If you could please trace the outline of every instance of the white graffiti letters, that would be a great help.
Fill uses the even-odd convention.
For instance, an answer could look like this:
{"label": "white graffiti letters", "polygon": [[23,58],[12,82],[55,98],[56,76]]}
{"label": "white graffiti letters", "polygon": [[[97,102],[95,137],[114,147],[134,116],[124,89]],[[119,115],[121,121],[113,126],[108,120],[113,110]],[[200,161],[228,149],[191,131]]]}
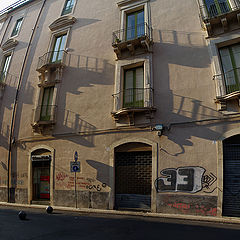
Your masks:
{"label": "white graffiti letters", "polygon": [[202,190],[202,178],[205,171],[205,169],[201,167],[181,167],[176,169],[170,168],[162,170],[161,174],[166,177],[160,177],[156,179],[155,184],[155,185],[157,192],[171,191],[174,192],[182,192],[195,193]]}

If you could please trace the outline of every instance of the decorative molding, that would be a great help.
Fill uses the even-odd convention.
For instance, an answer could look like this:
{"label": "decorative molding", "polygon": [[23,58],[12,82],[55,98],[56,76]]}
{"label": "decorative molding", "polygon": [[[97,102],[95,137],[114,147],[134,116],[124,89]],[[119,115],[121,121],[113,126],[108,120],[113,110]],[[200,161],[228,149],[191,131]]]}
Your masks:
{"label": "decorative molding", "polygon": [[118,7],[121,7],[127,5],[132,4],[136,3],[134,4],[139,4],[144,3],[150,1],[148,0],[125,0],[117,2]]}
{"label": "decorative molding", "polygon": [[5,43],[3,43],[1,47],[3,51],[9,50],[10,49],[15,48],[18,43],[18,41],[16,39],[12,38],[8,39]]}
{"label": "decorative molding", "polygon": [[50,23],[49,27],[51,31],[55,31],[63,28],[66,27],[73,25],[75,23],[77,19],[75,17],[71,16],[62,16],[56,20],[51,24]]}

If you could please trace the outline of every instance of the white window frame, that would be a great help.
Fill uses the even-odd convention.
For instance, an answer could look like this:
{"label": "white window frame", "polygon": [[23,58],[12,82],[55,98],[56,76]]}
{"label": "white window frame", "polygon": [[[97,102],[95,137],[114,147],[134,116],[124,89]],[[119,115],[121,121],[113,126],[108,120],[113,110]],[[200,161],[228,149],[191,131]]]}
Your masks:
{"label": "white window frame", "polygon": [[213,39],[207,39],[208,46],[211,60],[211,64],[213,75],[213,76],[217,76],[217,79],[215,79],[216,93],[216,98],[221,97],[226,95],[226,90],[223,76],[224,74],[222,69],[220,56],[219,53],[219,48],[228,46],[233,45],[237,43],[240,43],[240,39],[239,34],[232,34],[227,36],[223,36]]}
{"label": "white window frame", "polygon": [[[116,94],[120,93],[124,88],[124,70],[134,68],[139,66],[143,66],[144,74],[144,80],[143,87],[146,88],[153,88],[152,71],[152,54],[145,56],[138,56],[131,60],[128,59],[124,60],[120,60],[116,63],[115,70],[115,85],[114,89],[115,93]],[[123,108],[123,99],[115,98],[114,99],[114,111],[116,112]],[[144,107],[152,107],[151,97],[151,93],[153,95],[150,91],[148,95],[144,95]]]}
{"label": "white window frame", "polygon": [[[129,1],[122,1],[117,3],[120,9],[121,13],[120,29],[124,29],[126,28],[126,24],[127,14],[140,10],[144,9],[144,23],[147,23],[149,28],[150,27],[151,27],[150,7],[150,5],[149,0],[143,0],[135,1],[131,0]],[[120,36],[121,40],[123,37],[124,36]],[[152,36],[148,36],[150,37],[151,40],[152,38]],[[151,30],[150,33],[148,34],[151,34]],[[146,29],[145,32],[147,32]],[[121,34],[123,34],[122,32]]]}
{"label": "white window frame", "polygon": [[75,8],[76,4],[76,2],[79,0],[74,0],[74,4],[72,8],[72,11],[70,13],[62,15],[63,10],[66,2],[68,0],[65,0],[61,8],[60,15],[60,17],[67,16],[74,13]]}
{"label": "white window frame", "polygon": [[[10,38],[14,38],[18,36],[21,31],[24,20],[25,19],[24,16],[21,16],[17,18],[11,30],[11,33]],[[17,22],[19,19],[23,19],[22,20],[20,27],[18,31],[15,35],[12,36],[12,34]]]}
{"label": "white window frame", "polygon": [[[4,64],[4,63],[6,59],[6,57],[11,56],[10,59],[8,66],[7,71],[8,72],[10,68],[13,56],[13,51],[7,51],[5,52],[4,52],[0,67],[0,72],[1,74]],[[6,77],[5,77],[3,82],[6,83]]]}

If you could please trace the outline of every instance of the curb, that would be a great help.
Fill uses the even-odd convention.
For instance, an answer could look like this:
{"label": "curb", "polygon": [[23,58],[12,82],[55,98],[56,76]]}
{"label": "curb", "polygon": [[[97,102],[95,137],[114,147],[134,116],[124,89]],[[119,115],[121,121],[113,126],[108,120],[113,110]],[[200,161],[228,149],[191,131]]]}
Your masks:
{"label": "curb", "polygon": [[[188,220],[198,222],[210,222],[215,223],[236,224],[240,224],[240,218],[232,217],[211,217],[188,215],[168,214],[158,213],[144,212],[126,211],[110,210],[94,209],[80,208],[64,207],[56,206],[52,206],[54,210],[64,211],[68,212],[72,212],[90,214],[94,214],[115,215],[127,216],[140,217],[145,217],[156,218],[169,219],[184,220]],[[0,202],[0,206],[13,207],[13,208],[20,207],[38,209],[46,209],[47,205],[36,205],[22,204],[12,203]]]}

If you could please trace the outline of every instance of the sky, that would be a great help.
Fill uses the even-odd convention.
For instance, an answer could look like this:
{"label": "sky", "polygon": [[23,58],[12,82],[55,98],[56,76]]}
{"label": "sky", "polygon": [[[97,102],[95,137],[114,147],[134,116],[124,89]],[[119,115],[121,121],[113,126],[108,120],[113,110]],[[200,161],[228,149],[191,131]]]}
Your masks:
{"label": "sky", "polygon": [[19,0],[0,0],[0,10],[1,10],[16,2]]}

